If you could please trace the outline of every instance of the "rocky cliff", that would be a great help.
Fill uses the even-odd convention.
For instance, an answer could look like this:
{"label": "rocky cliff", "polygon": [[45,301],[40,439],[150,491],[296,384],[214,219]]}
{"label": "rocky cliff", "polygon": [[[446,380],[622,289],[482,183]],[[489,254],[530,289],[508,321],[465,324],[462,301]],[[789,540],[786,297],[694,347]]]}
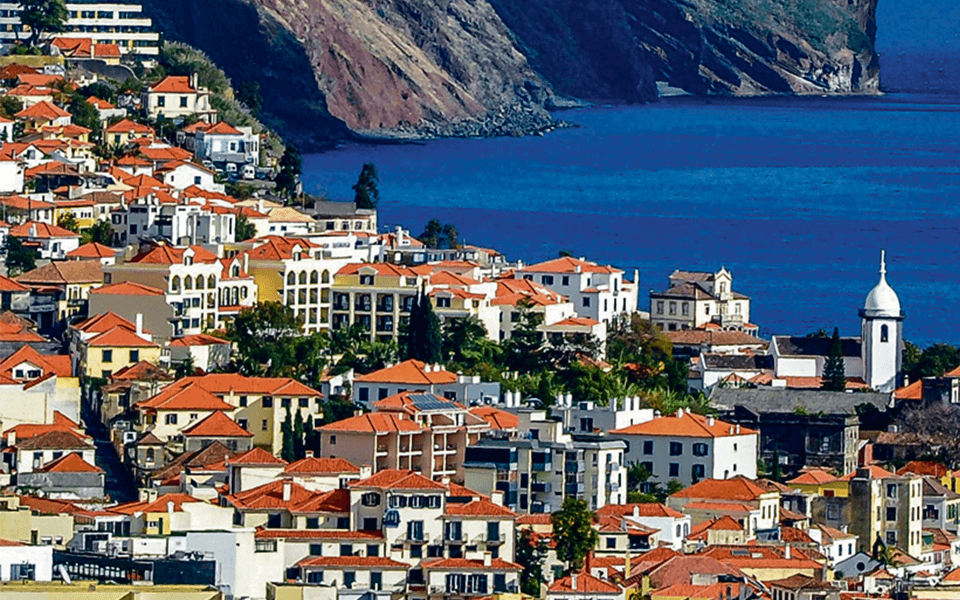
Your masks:
{"label": "rocky cliff", "polygon": [[361,134],[388,135],[472,135],[513,134],[547,129],[555,124],[546,109],[568,103],[570,98],[622,102],[643,102],[655,99],[658,80],[697,94],[753,95],[767,93],[832,94],[875,93],[879,85],[879,69],[874,44],[876,0],[529,0],[144,0],[144,5],[168,38],[184,41],[205,50],[236,83],[259,80],[264,98],[264,120],[305,147],[314,148]]}

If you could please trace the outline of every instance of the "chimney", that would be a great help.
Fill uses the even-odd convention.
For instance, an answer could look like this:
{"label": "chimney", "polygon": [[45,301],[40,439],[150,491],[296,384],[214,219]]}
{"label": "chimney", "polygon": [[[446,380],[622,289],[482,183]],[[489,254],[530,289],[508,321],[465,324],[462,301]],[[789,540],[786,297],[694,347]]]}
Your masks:
{"label": "chimney", "polygon": [[572,573],[570,577],[571,584],[571,588],[573,591],[577,591],[577,575],[576,573]]}
{"label": "chimney", "polygon": [[262,214],[264,213],[264,201],[262,198],[258,199],[258,212]]}
{"label": "chimney", "polygon": [[790,560],[791,558],[791,547],[788,543],[785,548],[785,553],[784,555],[785,559]]}
{"label": "chimney", "polygon": [[397,225],[395,229],[395,235],[396,241],[395,239],[396,246],[402,246],[405,242],[405,236],[404,231],[401,226]]}
{"label": "chimney", "polygon": [[639,518],[640,516],[639,511],[639,507],[635,505],[633,508],[633,517],[635,518]]}
{"label": "chimney", "polygon": [[314,453],[312,450],[308,450],[306,451],[305,452],[305,458],[312,458],[314,457]]}
{"label": "chimney", "polygon": [[735,427],[735,433],[739,435],[741,431],[741,429],[739,424],[736,424]]}
{"label": "chimney", "polygon": [[563,407],[564,405],[564,398],[563,394],[558,393],[556,396],[556,400],[555,402],[558,407]]}
{"label": "chimney", "polygon": [[485,552],[484,555],[483,559],[483,563],[485,567],[491,567],[492,565],[492,557],[490,552]]}
{"label": "chimney", "polygon": [[707,420],[708,424],[708,426],[713,427],[715,424],[715,420],[713,416],[709,416]]}
{"label": "chimney", "polygon": [[137,313],[135,318],[136,330],[136,335],[139,337],[143,337],[143,313]]}
{"label": "chimney", "polygon": [[624,579],[629,579],[631,570],[631,558],[629,549],[629,545],[625,555],[624,574]]}
{"label": "chimney", "polygon": [[282,493],[282,500],[285,502],[289,502],[291,497],[291,482],[287,480],[283,482]]}
{"label": "chimney", "polygon": [[173,501],[168,501],[167,504],[167,513],[169,514],[174,512],[175,505]]}
{"label": "chimney", "polygon": [[497,490],[491,493],[490,497],[492,503],[498,506],[503,506],[504,497],[502,491]]}
{"label": "chimney", "polygon": [[194,90],[198,90],[198,76],[196,72],[195,72],[191,74],[191,76],[190,81],[191,85]]}
{"label": "chimney", "polygon": [[12,430],[8,432],[6,441],[8,446],[14,446],[16,443],[16,432]]}
{"label": "chimney", "polygon": [[679,409],[678,410],[676,416],[678,418],[682,418],[684,414],[683,409],[681,408]]}
{"label": "chimney", "polygon": [[250,272],[249,271],[249,255],[246,251],[243,254],[243,271],[246,273]]}
{"label": "chimney", "polygon": [[568,392],[565,397],[567,407],[568,406],[572,406],[572,393]]}
{"label": "chimney", "polygon": [[34,238],[38,237],[37,236],[37,229],[35,224],[32,224],[29,229],[29,237]]}

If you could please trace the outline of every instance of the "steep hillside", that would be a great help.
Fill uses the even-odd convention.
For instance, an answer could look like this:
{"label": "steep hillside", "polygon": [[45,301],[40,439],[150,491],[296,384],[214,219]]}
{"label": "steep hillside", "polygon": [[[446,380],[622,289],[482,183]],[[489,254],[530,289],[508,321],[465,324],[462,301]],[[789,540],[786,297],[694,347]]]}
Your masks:
{"label": "steep hillside", "polygon": [[591,0],[292,0],[144,0],[144,6],[168,37],[203,48],[237,84],[246,80],[260,81],[267,122],[309,149],[361,134],[385,136],[517,134],[548,129],[555,124],[546,109],[569,102],[567,98],[640,103],[656,99],[656,81],[665,81],[696,94],[753,95],[767,93],[833,94],[876,93],[880,81],[874,44],[876,0]]}

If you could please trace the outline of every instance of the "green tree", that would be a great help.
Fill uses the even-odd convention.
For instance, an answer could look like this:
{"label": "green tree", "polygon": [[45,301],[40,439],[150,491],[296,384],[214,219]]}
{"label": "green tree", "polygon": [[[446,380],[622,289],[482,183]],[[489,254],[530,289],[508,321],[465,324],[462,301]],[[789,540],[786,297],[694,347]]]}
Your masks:
{"label": "green tree", "polygon": [[323,418],[320,425],[336,422],[353,416],[360,407],[356,405],[347,398],[332,397],[328,399],[324,402],[323,413]]}
{"label": "green tree", "polygon": [[535,597],[539,597],[543,578],[543,564],[547,551],[546,541],[538,538],[530,528],[525,528],[517,531],[515,558],[517,564],[522,567],[521,580],[521,593]]}
{"label": "green tree", "polygon": [[414,359],[429,363],[434,363],[442,361],[442,338],[440,321],[434,312],[432,304],[424,289],[421,289],[412,306],[408,321],[402,332],[402,350],[406,359]]}
{"label": "green tree", "polygon": [[72,114],[72,123],[91,130],[91,140],[95,142],[100,139],[101,131],[101,124],[98,110],[82,96],[74,93],[67,107],[68,112]]}
{"label": "green tree", "polygon": [[95,224],[82,233],[82,239],[83,243],[97,243],[107,246],[111,246],[113,242],[113,228],[110,221],[98,220]]}
{"label": "green tree", "polygon": [[233,367],[241,373],[250,376],[280,376],[293,377],[317,386],[319,376],[326,365],[326,350],[329,343],[322,334],[303,335],[301,331],[302,323],[292,310],[279,302],[264,302],[241,311],[227,329],[226,339],[234,343]]}
{"label": "green tree", "polygon": [[845,391],[846,387],[846,377],[844,365],[844,358],[841,337],[840,339],[839,329],[835,326],[832,336],[829,356],[824,366],[822,389],[832,391]]}
{"label": "green tree", "polygon": [[300,410],[298,408],[294,417],[292,432],[293,453],[295,461],[305,458],[305,424]]}
{"label": "green tree", "polygon": [[560,510],[554,513],[551,518],[556,546],[557,559],[568,564],[568,572],[579,571],[588,552],[596,546],[598,539],[597,531],[593,527],[593,514],[590,510],[588,504],[583,500],[568,495],[564,500]]}
{"label": "green tree", "polygon": [[66,211],[61,213],[57,221],[57,226],[75,233],[79,233],[79,223],[78,221],[71,211]]}
{"label": "green tree", "polygon": [[102,81],[98,81],[80,89],[79,91],[82,96],[86,98],[94,97],[111,103],[115,103],[117,98],[117,94],[115,90],[112,86],[107,84]]}
{"label": "green tree", "polygon": [[19,0],[21,10],[19,15],[21,24],[31,32],[27,42],[30,46],[37,46],[42,36],[47,33],[59,33],[64,31],[69,15],[66,4],[64,0]]}
{"label": "green tree", "polygon": [[246,216],[242,214],[237,216],[236,225],[236,241],[245,241],[256,237],[256,230],[254,225],[250,223]]}
{"label": "green tree", "polygon": [[247,106],[253,114],[258,114],[262,107],[261,87],[258,81],[249,80],[241,83],[236,91],[237,99]]}
{"label": "green tree", "polygon": [[0,116],[9,119],[13,119],[16,114],[23,110],[23,104],[19,99],[13,96],[2,96],[0,99]]}
{"label": "green tree", "polygon": [[287,197],[292,198],[296,196],[299,182],[299,177],[302,173],[302,158],[297,147],[292,144],[287,144],[283,154],[279,163],[280,170],[275,179],[275,182],[278,193]]}
{"label": "green tree", "polygon": [[480,320],[474,316],[468,316],[460,318],[449,318],[444,321],[442,335],[442,354],[445,362],[455,364],[464,371],[474,371],[481,363],[499,365],[502,353],[500,347],[488,337],[486,328]]}
{"label": "green tree", "polygon": [[960,348],[947,344],[942,343],[934,344],[921,351],[914,344],[906,343],[904,351],[903,369],[911,381],[917,381],[925,377],[940,377],[946,372],[960,366]]}
{"label": "green tree", "polygon": [[354,194],[354,201],[358,209],[376,209],[380,199],[378,187],[379,181],[379,175],[376,167],[374,163],[365,163],[362,168],[357,181],[352,187]]}
{"label": "green tree", "polygon": [[543,315],[534,311],[532,302],[525,299],[517,303],[517,310],[512,315],[514,326],[510,337],[504,344],[506,365],[509,369],[522,373],[530,373],[538,371],[546,366],[542,352],[544,345],[543,334],[538,330],[543,321]]}
{"label": "green tree", "polygon": [[281,458],[288,462],[292,462],[296,460],[295,455],[295,449],[293,425],[291,411],[288,405],[286,411],[285,418],[281,425],[281,435],[282,439]]}
{"label": "green tree", "polygon": [[434,218],[429,221],[425,226],[424,231],[416,238],[429,248],[434,249],[454,249],[459,248],[459,234],[457,229],[454,225],[450,224],[443,225],[439,220]]}
{"label": "green tree", "polygon": [[8,275],[12,277],[33,270],[36,266],[36,252],[25,247],[20,239],[16,237],[8,235],[4,248],[6,256],[5,263],[8,270]]}
{"label": "green tree", "polygon": [[315,424],[311,415],[308,415],[304,424],[304,454],[309,451],[313,452],[315,456],[320,455],[320,437],[319,433],[316,429]]}
{"label": "green tree", "polygon": [[190,376],[196,375],[196,369],[192,353],[188,353],[185,359],[176,363],[174,367],[174,375],[177,380]]}
{"label": "green tree", "polygon": [[666,388],[684,394],[688,388],[687,380],[689,367],[686,361],[672,357],[672,343],[663,333],[648,320],[633,314],[629,319],[620,320],[613,324],[607,336],[607,360],[624,367],[628,380],[648,389]]}

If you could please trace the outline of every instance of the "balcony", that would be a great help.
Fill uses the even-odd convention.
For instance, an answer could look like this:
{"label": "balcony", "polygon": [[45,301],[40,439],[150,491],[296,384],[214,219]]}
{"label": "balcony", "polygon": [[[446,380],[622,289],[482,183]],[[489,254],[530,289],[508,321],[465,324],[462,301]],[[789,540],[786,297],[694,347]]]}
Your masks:
{"label": "balcony", "polygon": [[619,491],[620,487],[619,483],[613,482],[611,482],[608,487],[611,492],[615,492]]}
{"label": "balcony", "polygon": [[553,470],[553,466],[552,462],[534,462],[530,464],[532,470],[538,472],[548,472]]}
{"label": "balcony", "polygon": [[582,495],[585,491],[585,484],[581,483],[571,483],[565,485],[566,495]]}
{"label": "balcony", "polygon": [[506,533],[500,533],[500,534],[491,538],[484,534],[479,535],[472,539],[471,543],[475,544],[498,545],[503,545],[506,541]]}
{"label": "balcony", "polygon": [[538,493],[551,493],[553,490],[552,484],[548,482],[535,482],[537,481],[531,483],[531,491]]}
{"label": "balcony", "polygon": [[584,466],[582,461],[575,461],[567,460],[565,463],[565,471],[569,473],[570,472],[575,472],[582,471]]}
{"label": "balcony", "polygon": [[607,463],[607,472],[609,473],[620,469],[620,467],[619,463],[613,462],[609,463]]}

